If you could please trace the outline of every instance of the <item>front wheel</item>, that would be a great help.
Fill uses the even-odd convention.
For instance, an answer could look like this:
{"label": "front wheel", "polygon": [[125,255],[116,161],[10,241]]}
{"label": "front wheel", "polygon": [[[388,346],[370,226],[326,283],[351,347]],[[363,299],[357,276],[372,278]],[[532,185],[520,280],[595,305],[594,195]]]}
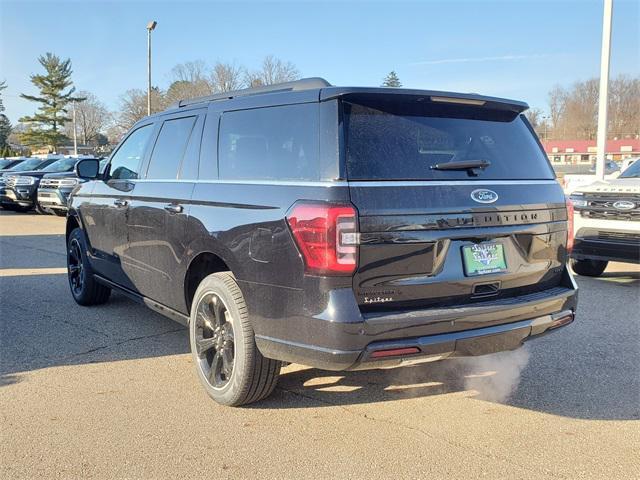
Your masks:
{"label": "front wheel", "polygon": [[107,301],[111,293],[111,289],[97,282],[93,275],[93,272],[87,258],[87,245],[83,231],[79,228],[75,228],[70,234],[67,241],[67,258],[68,278],[71,291],[74,300],[79,304],[85,306],[101,304]]}
{"label": "front wheel", "polygon": [[198,287],[192,303],[189,331],[192,356],[198,376],[207,393],[218,403],[229,406],[237,406],[258,401],[270,395],[275,388],[280,372],[281,362],[263,357],[256,347],[254,333],[249,320],[245,301],[233,275],[229,272],[222,272],[208,275]]}
{"label": "front wheel", "polygon": [[572,270],[579,275],[584,276],[596,277],[601,275],[607,267],[608,263],[607,261],[593,260],[577,260],[573,259],[570,261]]}
{"label": "front wheel", "polygon": [[38,204],[36,204],[35,209],[37,212],[38,213],[42,215],[49,215],[52,213],[48,210],[43,208]]}

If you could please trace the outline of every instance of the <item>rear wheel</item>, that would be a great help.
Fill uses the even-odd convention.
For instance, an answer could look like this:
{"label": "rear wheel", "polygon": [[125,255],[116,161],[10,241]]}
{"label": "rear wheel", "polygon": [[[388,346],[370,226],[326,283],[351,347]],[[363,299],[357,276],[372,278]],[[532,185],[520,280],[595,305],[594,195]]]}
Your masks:
{"label": "rear wheel", "polygon": [[244,298],[231,272],[221,272],[207,276],[198,287],[192,302],[190,324],[190,340],[192,356],[198,376],[209,396],[222,405],[237,406],[258,401],[270,395],[275,388],[280,372],[281,362],[263,357],[256,347],[254,333],[250,323]]}
{"label": "rear wheel", "polygon": [[608,263],[607,261],[591,260],[579,260],[571,259],[571,267],[575,273],[579,275],[586,276],[596,277],[601,275],[607,267]]}
{"label": "rear wheel", "polygon": [[94,277],[86,255],[87,250],[87,246],[83,231],[79,228],[75,228],[70,234],[67,241],[67,255],[68,277],[70,287],[73,298],[79,304],[85,306],[101,304],[107,301],[111,293],[111,289],[97,282]]}

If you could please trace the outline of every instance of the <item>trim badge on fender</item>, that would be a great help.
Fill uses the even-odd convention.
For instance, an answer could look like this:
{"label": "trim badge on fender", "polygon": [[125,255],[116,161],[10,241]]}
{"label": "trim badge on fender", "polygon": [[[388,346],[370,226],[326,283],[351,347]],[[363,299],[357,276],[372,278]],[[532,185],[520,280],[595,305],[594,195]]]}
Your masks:
{"label": "trim badge on fender", "polygon": [[498,194],[492,190],[486,189],[477,189],[472,191],[470,195],[473,200],[479,203],[485,203],[483,204],[493,203],[499,199]]}
{"label": "trim badge on fender", "polygon": [[629,210],[634,209],[636,205],[633,202],[624,200],[619,200],[621,201],[616,201],[612,206],[618,210]]}

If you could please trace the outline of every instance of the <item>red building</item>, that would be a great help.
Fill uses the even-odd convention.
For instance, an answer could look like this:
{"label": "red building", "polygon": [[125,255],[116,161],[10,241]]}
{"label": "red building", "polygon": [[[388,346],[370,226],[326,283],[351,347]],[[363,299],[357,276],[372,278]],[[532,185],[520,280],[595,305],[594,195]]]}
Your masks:
{"label": "red building", "polygon": [[[552,164],[557,165],[569,165],[590,164],[595,162],[597,149],[595,140],[550,140],[542,142],[546,153]],[[627,158],[640,156],[640,139],[623,139],[621,140],[607,140],[605,152],[608,160],[621,161]]]}

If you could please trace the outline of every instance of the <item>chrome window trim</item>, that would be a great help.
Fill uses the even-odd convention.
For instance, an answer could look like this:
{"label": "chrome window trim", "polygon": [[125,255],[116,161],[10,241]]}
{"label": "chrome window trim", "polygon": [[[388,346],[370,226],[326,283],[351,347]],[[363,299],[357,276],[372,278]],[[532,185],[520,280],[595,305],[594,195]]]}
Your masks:
{"label": "chrome window trim", "polygon": [[497,185],[560,185],[556,180],[471,180],[449,181],[424,181],[420,180],[412,181],[347,181],[341,180],[329,181],[261,180],[217,180],[213,179],[205,180],[173,179],[130,179],[126,182],[135,183],[183,183],[206,184],[272,185],[295,186],[338,187],[352,186],[353,187],[378,187],[421,186],[474,186]]}
{"label": "chrome window trim", "polygon": [[472,186],[499,185],[529,185],[552,184],[558,184],[557,180],[550,180],[469,180],[447,181],[430,180],[426,181],[422,180],[410,181],[406,181],[402,180],[398,181],[351,181],[347,183],[354,187],[374,187],[397,186]]}

